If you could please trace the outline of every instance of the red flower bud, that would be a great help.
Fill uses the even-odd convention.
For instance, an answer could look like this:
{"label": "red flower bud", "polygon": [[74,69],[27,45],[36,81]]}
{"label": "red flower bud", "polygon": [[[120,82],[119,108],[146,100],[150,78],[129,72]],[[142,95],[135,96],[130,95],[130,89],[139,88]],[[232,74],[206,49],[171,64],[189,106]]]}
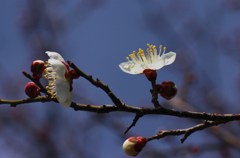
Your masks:
{"label": "red flower bud", "polygon": [[165,81],[163,82],[159,85],[157,85],[158,91],[160,95],[164,98],[168,100],[172,99],[177,93],[177,88],[174,82],[170,81]]}
{"label": "red flower bud", "polygon": [[36,60],[32,62],[31,67],[31,71],[33,74],[33,78],[37,80],[39,80],[42,76],[42,74],[44,70],[46,67],[45,66],[45,62],[41,60]]}
{"label": "red flower bud", "polygon": [[34,98],[40,95],[40,88],[33,82],[28,82],[25,87],[25,92],[30,98]]}
{"label": "red flower bud", "polygon": [[123,144],[123,149],[126,154],[130,156],[136,156],[142,149],[146,144],[147,143],[147,139],[143,137],[139,136],[140,137],[131,137],[126,140],[125,141]]}
{"label": "red flower bud", "polygon": [[157,77],[157,73],[156,70],[147,69],[146,68],[143,72],[149,81],[155,81]]}
{"label": "red flower bud", "polygon": [[69,73],[73,80],[74,79],[78,79],[79,77],[79,76],[75,70],[70,70]]}

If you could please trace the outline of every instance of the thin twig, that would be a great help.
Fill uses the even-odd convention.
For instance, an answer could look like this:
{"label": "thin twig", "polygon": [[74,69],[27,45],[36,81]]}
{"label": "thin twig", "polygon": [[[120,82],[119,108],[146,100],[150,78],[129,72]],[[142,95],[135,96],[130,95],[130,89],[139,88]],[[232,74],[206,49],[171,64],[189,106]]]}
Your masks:
{"label": "thin twig", "polygon": [[163,131],[159,131],[155,136],[151,137],[148,138],[148,141],[153,141],[151,140],[159,139],[163,138],[167,136],[176,136],[183,135],[183,138],[181,139],[181,143],[185,143],[184,142],[189,136],[195,132],[202,130],[203,130],[210,127],[219,125],[220,124],[226,123],[229,121],[206,121],[202,123],[201,123],[189,128],[184,129],[170,130]]}
{"label": "thin twig", "polygon": [[125,130],[124,134],[126,134],[131,128],[135,126],[137,122],[143,115],[141,114],[136,114],[136,115],[133,120],[130,126]]}
{"label": "thin twig", "polygon": [[205,121],[204,123],[197,125],[194,127],[188,129],[181,140],[181,143],[185,143],[183,142],[192,134],[197,131],[203,130],[210,127],[219,125],[220,124],[227,123],[227,121]]}

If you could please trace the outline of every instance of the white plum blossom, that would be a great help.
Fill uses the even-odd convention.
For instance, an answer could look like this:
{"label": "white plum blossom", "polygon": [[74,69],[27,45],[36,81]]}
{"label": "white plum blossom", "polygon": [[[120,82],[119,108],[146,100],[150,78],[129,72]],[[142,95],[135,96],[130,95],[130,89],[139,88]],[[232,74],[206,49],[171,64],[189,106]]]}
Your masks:
{"label": "white plum blossom", "polygon": [[52,52],[48,51],[46,53],[49,57],[48,61],[46,62],[45,77],[48,81],[48,86],[46,87],[48,91],[48,93],[50,93],[52,97],[57,99],[60,104],[66,107],[70,106],[72,102],[72,84],[71,79],[68,78],[67,75],[69,71],[69,67],[67,63],[66,63],[61,55],[56,52]]}
{"label": "white plum blossom", "polygon": [[146,50],[146,54],[140,47],[138,52],[133,51],[127,58],[128,61],[126,62],[121,63],[119,66],[121,69],[123,71],[130,74],[139,74],[143,73],[144,70],[149,69],[154,70],[158,70],[163,67],[167,65],[171,64],[175,61],[176,55],[176,53],[171,51],[167,53],[166,52],[166,47],[163,47],[161,44],[159,47],[159,53],[157,50],[156,46],[151,44],[147,44],[148,48]]}

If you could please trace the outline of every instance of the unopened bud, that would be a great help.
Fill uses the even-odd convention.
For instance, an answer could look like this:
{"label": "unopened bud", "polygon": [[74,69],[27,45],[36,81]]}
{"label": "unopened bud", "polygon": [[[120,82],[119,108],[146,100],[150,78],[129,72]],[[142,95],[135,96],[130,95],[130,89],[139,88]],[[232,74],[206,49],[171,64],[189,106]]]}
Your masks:
{"label": "unopened bud", "polygon": [[70,70],[69,73],[73,80],[74,79],[78,79],[79,77],[79,76],[75,70]]}
{"label": "unopened bud", "polygon": [[126,140],[125,141],[123,144],[123,146],[122,146],[125,153],[130,156],[134,156],[138,155],[139,151],[140,152],[147,142],[147,139],[143,137],[139,137],[141,136],[137,137],[131,137]]}
{"label": "unopened bud", "polygon": [[25,91],[26,95],[28,95],[30,98],[34,98],[40,95],[40,88],[33,82],[28,82],[25,87]]}
{"label": "unopened bud", "polygon": [[158,91],[160,95],[164,98],[168,100],[172,99],[177,93],[177,88],[174,82],[170,81],[165,81],[163,82],[159,85],[157,85]]}
{"label": "unopened bud", "polygon": [[39,80],[42,76],[42,74],[45,68],[45,62],[41,60],[36,60],[32,62],[31,67],[31,71],[33,74],[33,78],[37,80]]}
{"label": "unopened bud", "polygon": [[146,68],[143,72],[149,81],[155,81],[157,77],[157,73],[156,70],[147,69]]}

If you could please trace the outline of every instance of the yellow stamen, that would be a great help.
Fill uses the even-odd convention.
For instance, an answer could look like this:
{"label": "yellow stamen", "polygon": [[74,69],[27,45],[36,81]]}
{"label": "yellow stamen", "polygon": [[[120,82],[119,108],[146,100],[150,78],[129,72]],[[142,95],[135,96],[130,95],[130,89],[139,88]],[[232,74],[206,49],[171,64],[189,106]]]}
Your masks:
{"label": "yellow stamen", "polygon": [[147,44],[148,48],[147,49],[148,54],[150,58],[150,62],[154,62],[157,58],[157,51],[156,46],[151,44]]}
{"label": "yellow stamen", "polygon": [[146,64],[148,64],[147,60],[145,56],[144,51],[143,49],[139,48],[138,55],[139,59],[143,59],[141,60]]}
{"label": "yellow stamen", "polygon": [[153,53],[152,49],[152,45],[148,43],[147,45],[148,47],[146,50],[148,54],[148,58],[150,63],[152,63],[154,59],[153,60],[153,55],[152,51]]}
{"label": "yellow stamen", "polygon": [[135,54],[137,53],[134,51],[129,55],[133,62],[136,64],[138,63],[138,60]]}

